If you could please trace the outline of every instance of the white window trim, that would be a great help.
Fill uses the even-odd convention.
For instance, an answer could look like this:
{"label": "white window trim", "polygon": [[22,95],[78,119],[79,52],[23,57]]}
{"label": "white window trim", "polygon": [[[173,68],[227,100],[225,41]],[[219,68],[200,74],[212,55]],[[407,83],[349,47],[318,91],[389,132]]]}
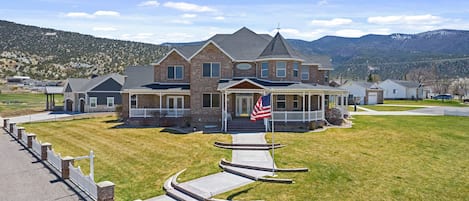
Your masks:
{"label": "white window trim", "polygon": [[[297,95],[295,95],[293,97],[293,106],[292,104],[294,110],[295,109],[299,109],[300,108],[299,101],[299,96]],[[298,98],[295,100],[294,97],[296,96]],[[296,103],[297,107],[295,107],[295,102],[297,103],[297,105]]]}
{"label": "white window trim", "polygon": [[[221,77],[222,69],[221,69],[222,67],[220,62],[206,62],[202,63],[202,77],[211,78],[216,78]],[[210,76],[204,76],[203,73],[203,64],[207,64],[206,63],[210,64]],[[219,64],[219,74],[218,76],[214,76],[213,73],[213,64]]]}
{"label": "white window trim", "polygon": [[[276,103],[277,109],[285,109],[287,108],[286,103],[286,96],[284,95],[277,95],[276,98]],[[282,108],[278,107],[278,103],[280,103],[283,102],[285,107]],[[279,97],[282,96],[285,98],[282,100],[280,100]]]}
{"label": "white window trim", "polygon": [[138,98],[137,94],[133,94],[135,95],[131,95],[130,98],[130,108],[132,108],[132,96],[135,96],[135,108],[138,108]]}
{"label": "white window trim", "polygon": [[[202,108],[219,108],[221,104],[220,95],[219,93],[203,93],[202,96]],[[205,107],[203,103],[204,101],[203,97],[205,96],[203,95],[210,95],[210,106],[206,107]],[[218,95],[219,101],[219,106],[213,106],[213,95]]]}
{"label": "white window trim", "polygon": [[[89,104],[90,108],[96,108],[97,106],[97,97],[91,97],[89,98],[90,102]],[[94,107],[93,105],[94,102]]]}
{"label": "white window trim", "polygon": [[[113,97],[107,97],[107,103],[106,101],[107,108],[114,108],[115,106],[115,98]],[[109,106],[110,100],[112,100],[112,106]]]}
{"label": "white window trim", "polygon": [[[167,68],[168,71],[169,67],[173,67],[173,72],[174,78],[169,78],[169,77],[166,79],[171,80],[183,80],[184,78],[184,66],[182,65],[169,65]],[[182,69],[182,76],[181,78],[177,78],[176,75],[176,69],[177,67],[181,67]]]}
{"label": "white window trim", "polygon": [[181,109],[182,109],[186,108],[184,106],[184,96],[167,96],[166,103],[166,107],[168,110],[171,109],[180,109],[176,106],[175,108],[173,103],[173,108],[170,108],[169,105],[170,99],[175,99],[182,98],[182,102]]}
{"label": "white window trim", "polygon": [[[267,62],[261,62],[261,77],[263,78],[267,78],[269,75],[269,63]],[[267,64],[267,68],[266,71],[267,71],[266,75],[263,75],[263,70],[264,72],[263,65],[264,63]]]}
{"label": "white window trim", "polygon": [[[283,61],[277,61],[275,66],[276,68],[276,77],[278,77],[282,78],[286,77],[287,71],[287,62]],[[285,74],[284,76],[279,76],[279,70],[278,63],[285,63],[284,69],[282,70],[286,73]]]}

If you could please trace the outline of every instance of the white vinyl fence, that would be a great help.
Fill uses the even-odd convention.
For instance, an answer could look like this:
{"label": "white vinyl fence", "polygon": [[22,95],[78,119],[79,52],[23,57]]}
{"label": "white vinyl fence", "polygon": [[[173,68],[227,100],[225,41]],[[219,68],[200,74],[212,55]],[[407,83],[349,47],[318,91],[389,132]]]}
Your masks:
{"label": "white vinyl fence", "polygon": [[37,154],[39,157],[41,154],[41,142],[39,142],[35,139],[33,139],[32,142],[32,148],[33,152]]}
{"label": "white vinyl fence", "polygon": [[24,132],[23,131],[21,138],[21,140],[25,146],[27,144],[27,140],[28,136],[27,138],[28,133]]}
{"label": "white vinyl fence", "polygon": [[47,150],[47,161],[55,168],[60,171],[62,171],[62,167],[61,158],[60,154],[57,154],[57,156],[53,150]]}
{"label": "white vinyl fence", "polygon": [[91,197],[95,200],[97,199],[97,186],[94,181],[91,177],[90,175],[86,176],[83,174],[79,165],[76,169],[70,162],[69,166],[70,174],[70,180]]}
{"label": "white vinyl fence", "polygon": [[18,128],[16,124],[15,124],[13,128],[13,135],[16,137],[14,138],[18,138]]}

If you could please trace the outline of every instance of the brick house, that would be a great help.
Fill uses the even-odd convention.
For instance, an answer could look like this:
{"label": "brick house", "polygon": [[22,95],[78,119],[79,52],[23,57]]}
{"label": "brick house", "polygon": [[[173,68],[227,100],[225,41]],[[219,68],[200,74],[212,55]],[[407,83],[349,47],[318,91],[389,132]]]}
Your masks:
{"label": "brick house", "polygon": [[230,128],[230,122],[237,120],[247,124],[249,116],[256,101],[263,94],[271,93],[275,122],[301,122],[306,123],[324,119],[326,108],[338,107],[346,114],[346,104],[347,91],[327,86],[329,71],[332,70],[329,57],[323,56],[306,56],[292,48],[284,38],[278,33],[273,37],[267,34],[257,34],[245,27],[232,34],[217,34],[201,44],[193,45],[176,46],[161,59],[151,66],[143,67],[128,67],[125,72],[126,80],[122,92],[123,117],[129,121],[153,123],[160,125],[175,125],[195,127],[199,129],[214,128],[226,131]]}

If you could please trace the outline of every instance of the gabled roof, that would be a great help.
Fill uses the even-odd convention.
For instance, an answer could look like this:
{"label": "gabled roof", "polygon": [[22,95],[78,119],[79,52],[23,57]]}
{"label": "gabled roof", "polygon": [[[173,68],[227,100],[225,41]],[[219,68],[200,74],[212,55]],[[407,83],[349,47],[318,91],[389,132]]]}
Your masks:
{"label": "gabled roof", "polygon": [[389,80],[407,88],[416,88],[420,87],[420,84],[419,83],[414,81],[400,80],[395,80],[389,79]]}
{"label": "gabled roof", "polygon": [[144,85],[155,82],[154,81],[154,67],[152,66],[130,66],[132,67],[127,67],[124,72],[124,75],[127,76],[126,80],[124,84],[123,89],[145,89]]}
{"label": "gabled roof", "polygon": [[327,90],[328,91],[345,92],[345,90],[328,86],[315,84],[304,83],[300,82],[288,81],[272,81],[255,78],[246,78],[242,79],[238,78],[232,79],[224,79],[220,80],[218,86],[218,90],[224,90],[243,82],[248,81],[251,83],[254,83],[262,88],[270,90],[302,90],[300,91],[306,90],[310,90],[314,91],[316,90],[323,91]]}
{"label": "gabled roof", "polygon": [[[108,75],[100,76],[91,79],[79,78],[69,78],[68,77],[67,82],[73,92],[85,92],[91,90],[100,84],[104,82],[109,79],[114,79],[118,84],[123,85],[125,80],[123,76],[116,73],[113,73]],[[66,90],[66,87],[63,89]]]}

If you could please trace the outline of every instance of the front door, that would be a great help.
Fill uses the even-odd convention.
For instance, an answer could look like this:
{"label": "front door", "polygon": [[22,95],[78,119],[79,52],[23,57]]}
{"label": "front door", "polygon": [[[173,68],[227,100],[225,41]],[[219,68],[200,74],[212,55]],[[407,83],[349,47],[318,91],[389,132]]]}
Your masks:
{"label": "front door", "polygon": [[184,97],[182,96],[168,96],[167,101],[168,117],[177,117],[182,116],[184,105]]}
{"label": "front door", "polygon": [[253,96],[251,95],[236,95],[236,116],[241,117],[247,117],[251,114],[253,106]]}

